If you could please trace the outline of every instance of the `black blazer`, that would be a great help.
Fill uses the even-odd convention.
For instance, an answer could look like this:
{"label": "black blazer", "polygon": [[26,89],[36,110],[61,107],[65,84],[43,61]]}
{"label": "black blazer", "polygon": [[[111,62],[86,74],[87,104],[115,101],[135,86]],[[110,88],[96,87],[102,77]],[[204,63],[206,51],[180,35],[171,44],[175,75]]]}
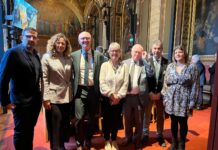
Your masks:
{"label": "black blazer", "polygon": [[[150,78],[149,84],[149,88],[151,92],[156,93],[160,93],[163,87],[164,77],[166,69],[168,64],[168,60],[166,58],[162,57],[161,60],[161,64],[159,74],[158,83],[156,80],[155,75],[151,80]],[[155,72],[155,69],[154,64],[153,57],[150,57],[152,58],[148,58],[150,59],[148,60],[152,67]]]}
{"label": "black blazer", "polygon": [[[10,103],[13,103],[18,106],[27,106],[32,104],[36,102],[42,102],[42,94],[40,88],[40,78],[42,77],[42,73],[40,59],[35,50],[33,54],[36,56],[39,66],[40,67],[36,70],[29,58],[24,47],[21,44],[17,46],[8,50],[7,50],[2,59],[0,69],[0,100],[3,106],[5,106]],[[10,92],[8,92],[9,90],[9,82],[10,84]]]}

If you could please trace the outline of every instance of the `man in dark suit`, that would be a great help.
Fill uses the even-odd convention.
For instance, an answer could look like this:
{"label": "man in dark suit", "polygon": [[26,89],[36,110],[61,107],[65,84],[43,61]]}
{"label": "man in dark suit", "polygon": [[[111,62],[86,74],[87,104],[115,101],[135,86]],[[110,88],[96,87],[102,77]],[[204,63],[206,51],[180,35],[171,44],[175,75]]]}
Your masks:
{"label": "man in dark suit", "polygon": [[[147,105],[148,95],[149,90],[148,87],[148,78],[151,78],[154,74],[154,72],[151,67],[147,62],[142,60],[142,56],[143,48],[140,44],[136,44],[132,47],[131,54],[132,58],[128,59],[124,61],[122,61],[130,66],[129,71],[129,82],[128,91],[123,105],[123,109],[125,120],[125,138],[122,144],[123,145],[127,145],[131,142],[135,143],[136,149],[141,149],[140,144],[141,143],[142,131],[143,120],[144,110],[145,105]],[[135,133],[133,133],[133,127],[135,124]]]}
{"label": "man in dark suit", "polygon": [[157,131],[157,139],[159,143],[160,146],[164,147],[166,146],[165,142],[163,138],[163,134],[162,134],[164,126],[164,111],[163,100],[161,95],[161,91],[163,86],[165,71],[167,67],[169,61],[162,56],[163,49],[162,42],[159,40],[155,40],[152,46],[152,57],[148,59],[148,61],[151,65],[154,71],[155,71],[155,75],[153,79],[149,80],[149,87],[151,91],[149,94],[149,101],[148,105],[145,106],[145,111],[143,127],[143,141],[142,141],[145,145],[148,141],[149,131],[150,118],[152,106],[155,104],[156,105],[156,109]]}
{"label": "man in dark suit", "polygon": [[[74,70],[73,79],[73,84],[75,104],[75,119],[76,119],[75,123],[76,137],[77,149],[80,150],[84,146],[90,149],[91,145],[91,139],[93,134],[94,122],[95,118],[96,110],[98,110],[98,104],[100,94],[99,85],[99,74],[101,65],[104,61],[104,59],[103,55],[98,52],[91,49],[91,41],[92,43],[91,34],[88,32],[83,32],[79,33],[78,39],[80,46],[81,44],[81,49],[76,51],[72,53],[73,65],[73,72]],[[84,119],[86,115],[88,117],[87,130],[85,130],[84,125]]]}
{"label": "man in dark suit", "polygon": [[[31,150],[33,146],[34,127],[36,124],[41,107],[42,101],[42,95],[40,87],[40,82],[42,75],[40,59],[34,47],[37,43],[38,39],[37,36],[38,34],[35,29],[31,28],[25,28],[22,33],[22,43],[6,51],[2,59],[0,70],[0,100],[3,106],[5,106],[9,109],[12,109],[14,120],[14,126],[15,124],[14,133],[14,145],[16,150]],[[10,82],[10,88],[8,87]]]}

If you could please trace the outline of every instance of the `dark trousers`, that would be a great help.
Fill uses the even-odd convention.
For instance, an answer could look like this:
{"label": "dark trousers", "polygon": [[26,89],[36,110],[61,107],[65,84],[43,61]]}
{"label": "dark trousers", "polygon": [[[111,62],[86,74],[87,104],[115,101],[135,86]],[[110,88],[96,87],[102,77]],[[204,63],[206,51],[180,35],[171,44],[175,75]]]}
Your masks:
{"label": "dark trousers", "polygon": [[187,121],[188,121],[188,117],[183,117],[172,115],[170,115],[171,121],[171,127],[172,139],[177,139],[178,137],[178,125],[180,125],[180,140],[183,142],[185,142],[188,130],[188,126]]}
{"label": "dark trousers", "polygon": [[50,143],[50,148],[53,150],[64,150],[64,142],[66,142],[69,140],[70,122],[70,108],[71,103],[66,103],[68,104],[52,104],[51,110],[46,110],[46,120],[48,132]]}
{"label": "dark trousers", "polygon": [[163,134],[164,124],[164,110],[163,101],[162,99],[158,100],[152,100],[148,99],[148,104],[145,105],[145,110],[143,124],[143,134],[146,136],[150,135],[149,134],[150,119],[152,107],[155,103],[156,106],[157,120],[156,126],[157,132],[157,137],[161,137],[163,136],[162,132]]}
{"label": "dark trousers", "polygon": [[[139,144],[141,140],[142,136],[143,117],[144,111],[144,110],[140,104],[139,96],[137,95],[127,95],[124,102],[123,107],[123,111],[125,119],[125,135],[128,140],[130,140],[132,139],[134,143]],[[135,125],[135,132],[133,135],[133,128]]]}
{"label": "dark trousers", "polygon": [[34,126],[35,127],[39,114],[41,107],[41,103],[39,102],[37,103],[35,103],[29,106],[21,107],[23,106],[18,106],[13,109],[13,115],[15,128],[14,129],[14,145],[16,150],[32,150],[33,148]]}
{"label": "dark trousers", "polygon": [[[95,119],[95,115],[98,110],[98,104],[99,98],[96,94],[94,88],[95,87],[89,87],[79,86],[78,89],[78,91],[75,98],[75,128],[76,136],[75,136],[77,143],[78,146],[83,145],[84,141],[85,140],[90,142],[93,135],[94,129]],[[84,119],[87,119],[87,128],[85,128],[85,124]]]}
{"label": "dark trousers", "polygon": [[101,108],[103,117],[103,131],[105,140],[110,140],[115,141],[117,137],[117,135],[119,124],[120,121],[119,121],[121,114],[121,104],[113,105],[110,104],[110,99],[107,97],[103,97],[102,106]]}
{"label": "dark trousers", "polygon": [[203,86],[200,86],[199,91],[199,93],[197,103],[197,107],[202,107],[203,105]]}

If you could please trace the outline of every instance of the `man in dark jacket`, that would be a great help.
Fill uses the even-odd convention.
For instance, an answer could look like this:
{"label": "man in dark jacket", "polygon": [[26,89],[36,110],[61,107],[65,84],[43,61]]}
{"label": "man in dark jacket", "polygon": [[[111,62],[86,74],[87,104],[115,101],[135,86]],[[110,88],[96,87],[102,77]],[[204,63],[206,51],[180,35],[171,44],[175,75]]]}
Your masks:
{"label": "man in dark jacket", "polygon": [[[135,145],[135,149],[140,150],[141,148],[141,143],[143,119],[144,111],[145,106],[148,104],[148,95],[149,91],[148,84],[148,80],[153,77],[154,73],[153,69],[152,68],[145,60],[143,62],[142,55],[143,51],[144,51],[143,47],[139,44],[136,44],[132,47],[131,52],[131,58],[123,61],[125,63],[129,66],[129,81],[128,90],[123,106],[123,112],[125,119],[125,137],[122,143],[122,145],[128,146],[127,145],[132,141]],[[133,134],[133,121],[135,124],[135,131]]]}
{"label": "man in dark jacket", "polygon": [[151,111],[153,105],[156,105],[157,123],[157,139],[159,143],[160,146],[165,147],[166,145],[163,137],[164,119],[164,114],[163,97],[161,96],[161,92],[163,85],[164,78],[165,72],[166,69],[168,64],[168,60],[162,56],[163,48],[162,42],[159,40],[157,40],[153,42],[152,49],[152,57],[149,58],[148,61],[151,65],[154,71],[155,71],[155,75],[153,81],[151,78],[149,81],[149,87],[150,91],[149,96],[149,101],[148,105],[145,106],[145,111],[143,127],[143,141],[142,141],[145,145],[148,141],[149,133],[149,127]]}
{"label": "man in dark jacket", "polygon": [[[34,47],[37,43],[38,39],[37,36],[38,34],[35,29],[31,28],[25,28],[22,33],[22,43],[6,51],[2,59],[0,70],[0,99],[2,106],[6,106],[8,109],[12,109],[14,120],[14,126],[15,124],[14,133],[14,145],[16,150],[32,150],[33,144],[34,128],[36,124],[41,107],[42,101],[42,95],[40,87],[40,82],[42,75],[40,59]],[[10,82],[10,88],[8,87]]]}

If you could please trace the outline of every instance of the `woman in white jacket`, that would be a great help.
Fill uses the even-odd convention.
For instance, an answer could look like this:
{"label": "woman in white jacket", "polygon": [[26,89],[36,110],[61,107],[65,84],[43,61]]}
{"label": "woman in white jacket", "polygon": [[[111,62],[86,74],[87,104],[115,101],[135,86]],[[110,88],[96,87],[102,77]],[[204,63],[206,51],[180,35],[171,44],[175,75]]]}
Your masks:
{"label": "woman in white jacket", "polygon": [[[106,62],[102,64],[100,72],[100,89],[101,93],[103,96],[102,106],[103,122],[103,130],[105,141],[105,150],[117,150],[119,149],[116,141],[118,129],[119,115],[121,115],[120,106],[120,100],[126,96],[128,85],[129,75],[128,66],[125,64],[121,62],[121,51],[120,46],[118,43],[114,42],[110,44],[108,52],[109,54],[110,59]],[[111,144],[110,140],[112,140]]]}

